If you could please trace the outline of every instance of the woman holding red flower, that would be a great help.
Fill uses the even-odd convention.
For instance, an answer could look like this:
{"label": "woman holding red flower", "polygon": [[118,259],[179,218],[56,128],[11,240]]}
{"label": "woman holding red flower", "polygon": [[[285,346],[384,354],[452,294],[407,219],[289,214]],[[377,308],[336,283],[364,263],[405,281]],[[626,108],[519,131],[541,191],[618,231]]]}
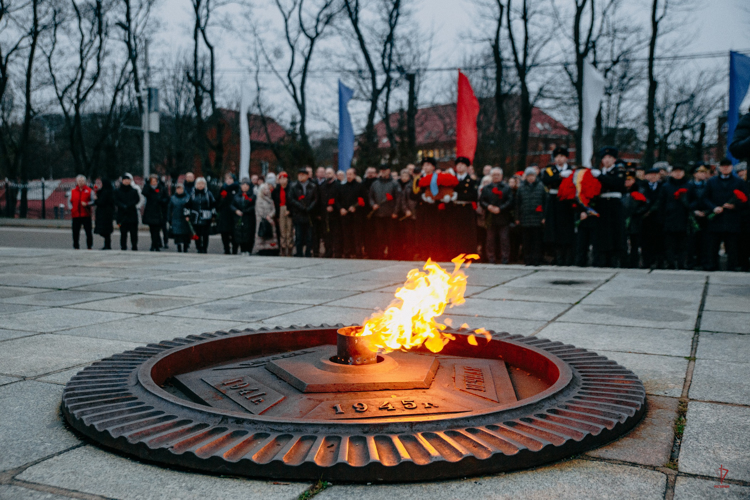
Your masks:
{"label": "woman holding red flower", "polygon": [[643,217],[648,210],[649,205],[646,195],[644,194],[645,188],[641,183],[637,182],[634,172],[627,172],[625,182],[626,194],[623,198],[623,210],[626,221],[626,236],[629,242],[626,266],[630,268],[638,268],[640,263],[642,244]]}
{"label": "woman holding red flower", "polygon": [[497,259],[496,250],[496,242],[499,238],[500,246],[500,257],[501,263],[505,264],[509,263],[510,251],[509,226],[512,220],[510,212],[514,204],[514,195],[512,190],[503,180],[503,171],[498,166],[491,170],[492,183],[483,188],[480,197],[480,205],[486,210],[485,223],[487,232],[486,257],[490,263],[495,263]]}
{"label": "woman holding red flower", "polygon": [[662,212],[663,222],[663,231],[665,258],[667,268],[682,269],[687,268],[687,235],[689,227],[690,204],[688,194],[688,180],[685,176],[685,168],[681,165],[674,165],[670,173],[670,177],[660,192],[657,204]]}
{"label": "woman holding red flower", "polygon": [[734,271],[738,264],[738,240],[741,227],[741,213],[748,209],[748,198],[745,183],[734,173],[731,161],[724,158],[720,163],[718,175],[708,180],[703,199],[703,203],[709,213],[710,252],[711,270],[718,270],[718,255],[721,243],[724,243],[728,261],[727,270]]}

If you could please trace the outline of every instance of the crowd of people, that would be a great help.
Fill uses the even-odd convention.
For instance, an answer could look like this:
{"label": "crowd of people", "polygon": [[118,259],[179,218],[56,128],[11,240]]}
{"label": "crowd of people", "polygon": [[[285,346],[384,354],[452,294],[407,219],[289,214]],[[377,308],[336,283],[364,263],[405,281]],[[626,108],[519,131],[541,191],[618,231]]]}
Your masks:
{"label": "crowd of people", "polygon": [[[85,230],[87,248],[93,245],[92,231],[104,238],[104,249],[110,249],[115,223],[120,229],[120,249],[138,249],[138,224],[149,225],[151,252],[169,248],[170,239],[178,252],[188,252],[193,242],[198,253],[207,253],[210,234],[220,234],[224,253],[410,260],[448,260],[461,253],[478,253],[486,262],[615,267],[718,269],[722,242],[729,270],[750,270],[750,216],[746,165],[723,160],[717,166],[694,164],[688,173],[685,166],[662,163],[648,170],[618,160],[617,148],[602,148],[597,169],[569,165],[567,148],[559,147],[552,152],[553,163],[546,167],[531,166],[505,180],[502,168],[486,166],[478,174],[467,158],[458,157],[452,165],[439,165],[432,157],[394,173],[388,164],[367,168],[361,179],[353,167],[345,172],[327,168],[301,167],[290,181],[287,171],[238,180],[228,172],[221,187],[212,191],[205,178],[190,173],[170,187],[164,179],[152,174],[141,189],[130,174],[124,174],[117,186],[103,178],[92,188],[81,175],[70,195],[74,248],[79,248],[80,228]],[[95,226],[90,217],[95,208]]]}

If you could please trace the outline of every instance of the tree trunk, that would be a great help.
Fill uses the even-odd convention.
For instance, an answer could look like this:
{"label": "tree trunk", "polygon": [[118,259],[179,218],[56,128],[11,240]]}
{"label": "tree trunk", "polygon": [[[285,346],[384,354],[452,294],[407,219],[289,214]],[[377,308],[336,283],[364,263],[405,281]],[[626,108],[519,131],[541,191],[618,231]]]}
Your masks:
{"label": "tree trunk", "polygon": [[[654,162],[654,156],[656,144],[656,129],[655,110],[656,94],[658,83],[655,78],[654,71],[654,62],[656,46],[658,35],[659,20],[657,18],[658,0],[652,0],[651,23],[652,32],[649,44],[648,67],[648,80],[647,115],[647,121],[648,135],[644,157],[644,164],[646,168],[650,168]],[[661,147],[658,155],[662,156]]]}
{"label": "tree trunk", "polygon": [[415,82],[416,76],[413,72],[406,75],[409,84],[408,95],[407,115],[406,120],[407,135],[406,154],[403,156],[410,162],[416,161],[416,121],[417,107]]}
{"label": "tree trunk", "polygon": [[529,131],[531,123],[532,107],[530,101],[528,86],[523,82],[521,90],[520,115],[520,139],[519,152],[517,164],[518,170],[525,170],[527,163],[527,159],[529,139]]}
{"label": "tree trunk", "polygon": [[505,111],[505,95],[502,88],[503,80],[503,60],[500,42],[500,37],[502,26],[503,12],[504,6],[499,0],[497,3],[499,9],[494,39],[492,46],[493,59],[495,66],[495,90],[494,95],[495,115],[495,130],[499,165],[502,169],[506,169],[508,139],[507,138],[507,121]]}

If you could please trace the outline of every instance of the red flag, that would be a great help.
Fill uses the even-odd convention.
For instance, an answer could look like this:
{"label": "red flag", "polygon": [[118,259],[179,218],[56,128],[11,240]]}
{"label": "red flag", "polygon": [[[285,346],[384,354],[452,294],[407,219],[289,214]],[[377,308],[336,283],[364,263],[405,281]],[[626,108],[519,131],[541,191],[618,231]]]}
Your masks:
{"label": "red flag", "polygon": [[465,157],[473,162],[477,143],[478,132],[477,131],[477,118],[479,111],[479,104],[468,79],[464,74],[459,71],[458,80],[458,95],[457,110],[456,133],[457,140],[456,145],[456,157]]}

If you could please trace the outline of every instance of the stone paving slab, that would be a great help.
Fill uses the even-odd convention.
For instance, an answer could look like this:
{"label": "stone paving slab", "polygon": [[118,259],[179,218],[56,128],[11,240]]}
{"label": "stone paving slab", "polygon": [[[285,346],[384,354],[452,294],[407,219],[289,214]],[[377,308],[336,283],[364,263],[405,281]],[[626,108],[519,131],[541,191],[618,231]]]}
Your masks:
{"label": "stone paving slab", "polygon": [[73,276],[49,276],[30,274],[0,274],[0,285],[18,286],[27,287],[57,289],[65,289],[100,283],[110,282],[116,280],[116,278],[95,277]]}
{"label": "stone paving slab", "polygon": [[713,360],[719,360],[746,363],[750,363],[750,336],[734,334],[703,332],[700,335],[696,356],[698,359]]}
{"label": "stone paving slab", "polygon": [[0,485],[0,500],[67,500],[71,497],[49,493],[12,485]]}
{"label": "stone paving slab", "polygon": [[31,377],[98,360],[116,353],[137,347],[135,343],[67,336],[63,335],[45,334],[26,338],[16,339],[3,342],[0,351],[0,374]]}
{"label": "stone paving slab", "polygon": [[545,302],[515,301],[505,300],[507,301],[489,300],[474,298],[468,298],[465,303],[450,310],[451,316],[471,316],[505,318],[546,321],[551,320],[566,310],[569,306],[565,304],[560,304]]}
{"label": "stone paving slab", "polygon": [[16,330],[8,330],[0,328],[0,341],[1,341],[28,336],[36,334],[35,332],[24,331]]}
{"label": "stone paving slab", "polygon": [[65,385],[74,376],[85,368],[85,364],[74,368],[65,370],[40,377],[35,380],[39,380],[38,381],[62,385]]}
{"label": "stone paving slab", "polygon": [[59,408],[63,390],[61,386],[32,381],[24,381],[0,387],[0,450],[0,471],[16,468],[47,456],[70,448],[79,444],[78,438],[65,428],[59,414]]}
{"label": "stone paving slab", "polygon": [[294,499],[310,486],[306,483],[278,483],[270,481],[257,481],[220,477],[170,470],[138,462],[89,446],[85,446],[49,459],[31,467],[17,477],[21,480],[125,500],[169,499],[192,500],[231,500],[266,500],[279,498]]}
{"label": "stone paving slab", "polygon": [[547,323],[543,321],[537,321],[517,319],[501,318],[474,317],[458,316],[452,315],[450,310],[445,316],[451,320],[454,327],[459,327],[466,322],[473,331],[479,327],[498,332],[506,332],[515,335],[530,335],[545,326]]}
{"label": "stone paving slab", "polygon": [[512,287],[555,288],[563,289],[574,288],[578,288],[591,290],[601,285],[615,274],[610,271],[589,271],[571,270],[569,271],[557,271],[537,272],[511,281]]}
{"label": "stone paving slab", "polygon": [[663,466],[669,462],[674,439],[674,424],[677,414],[679,399],[655,396],[648,396],[647,401],[647,413],[637,427],[621,438],[610,444],[586,453],[590,456],[658,467]]}
{"label": "stone paving slab", "polygon": [[[747,359],[741,363],[713,360],[697,359],[690,388],[690,398],[705,401],[712,401],[728,403],[745,404],[750,400],[750,365]],[[750,353],[750,348],[746,347],[742,350],[746,358]]]}
{"label": "stone paving slab", "polygon": [[60,332],[65,335],[142,343],[157,343],[161,341],[194,334],[198,334],[220,330],[229,330],[235,328],[244,328],[245,323],[210,319],[171,317],[155,315],[133,316],[123,320],[71,329]]}
{"label": "stone paving slab", "polygon": [[688,409],[686,417],[687,423],[683,437],[679,458],[679,471],[699,475],[716,477],[720,465],[729,470],[727,478],[750,481],[750,419],[750,407],[742,407],[690,401],[688,405]]}
{"label": "stone paving slab", "polygon": [[40,309],[29,312],[12,314],[3,317],[3,326],[9,329],[23,330],[35,332],[46,333],[77,327],[125,319],[133,316],[128,314],[109,312],[78,310],[63,308],[50,308],[48,309]]}
{"label": "stone paving slab", "polygon": [[315,499],[326,500],[351,499],[366,500],[392,500],[398,498],[407,498],[415,500],[447,500],[462,499],[483,500],[511,499],[546,500],[553,498],[562,500],[572,499],[663,499],[666,483],[666,476],[659,472],[632,467],[580,460],[573,460],[553,466],[515,473],[480,477],[457,481],[395,485],[373,485],[369,486],[353,485],[335,485],[319,494]]}
{"label": "stone paving slab", "polygon": [[716,284],[712,282],[709,286],[705,306],[705,310],[715,311],[746,312],[750,311],[750,285],[744,286],[732,286]]}
{"label": "stone paving slab", "polygon": [[213,284],[209,286],[202,284],[192,283],[187,285],[147,292],[144,295],[161,295],[173,297],[192,297],[202,299],[208,299],[231,298],[276,288],[273,284],[259,285],[228,285],[222,282],[219,285]]}
{"label": "stone paving slab", "polygon": [[685,292],[680,290],[659,290],[651,291],[639,289],[635,290],[623,289],[614,290],[609,289],[605,290],[599,290],[583,299],[581,303],[585,306],[596,305],[626,307],[632,311],[636,311],[645,306],[651,309],[656,309],[668,311],[679,311],[689,314],[698,310],[701,301],[702,291]]}
{"label": "stone paving slab", "polygon": [[472,296],[476,298],[494,300],[514,300],[540,302],[547,302],[567,304],[574,304],[581,300],[590,292],[586,289],[566,288],[568,289],[556,288],[514,287],[511,283],[507,285],[494,287]]}
{"label": "stone paving slab", "polygon": [[708,500],[719,499],[738,500],[750,498],[750,486],[730,485],[725,484],[726,488],[717,488],[716,486],[721,484],[718,480],[712,481],[689,477],[677,477],[675,487],[674,500]]}
{"label": "stone paving slab", "polygon": [[39,309],[39,307],[9,303],[7,303],[0,301],[0,318],[3,315],[15,313],[25,312],[37,310]]}
{"label": "stone paving slab", "polygon": [[341,308],[332,306],[314,306],[262,320],[261,323],[268,326],[288,326],[292,325],[301,326],[308,324],[312,325],[331,324],[329,325],[341,324],[348,325],[361,324],[373,313],[372,309]]}
{"label": "stone paving slab", "polygon": [[637,306],[616,306],[592,305],[578,304],[558,320],[568,322],[627,326],[651,328],[667,328],[685,330],[693,329],[697,316],[697,309],[690,312],[677,311],[669,309],[662,309],[658,307],[648,307],[648,301]]}
{"label": "stone paving slab", "polygon": [[252,322],[259,321],[286,313],[309,307],[305,305],[296,305],[267,302],[251,301],[240,298],[221,300],[175,309],[160,313],[159,315],[205,319],[227,320],[245,322]]}
{"label": "stone paving slab", "polygon": [[358,293],[354,291],[323,289],[314,289],[309,286],[292,286],[262,291],[240,297],[249,301],[259,301],[298,304],[317,305],[337,301],[342,298],[349,297]]}
{"label": "stone paving slab", "polygon": [[701,330],[706,331],[736,333],[745,334],[750,334],[750,313],[725,312],[711,311],[705,311],[702,318],[701,325]]}
{"label": "stone paving slab", "polygon": [[0,286],[0,299],[14,298],[26,295],[41,293],[48,290],[38,288],[22,287]]}
{"label": "stone paving slab", "polygon": [[645,354],[626,353],[620,352],[601,350],[600,354],[633,371],[643,381],[647,394],[674,397],[681,397],[686,372],[688,364],[688,360],[682,357],[664,356]]}
{"label": "stone paving slab", "polygon": [[139,314],[149,314],[171,310],[195,305],[195,304],[207,302],[215,299],[204,299],[188,297],[176,297],[143,295],[139,294],[122,297],[72,305],[67,307],[73,309],[77,309],[103,311]]}
{"label": "stone paving slab", "polygon": [[186,281],[159,279],[150,278],[152,279],[134,279],[120,280],[112,282],[79,287],[75,290],[106,292],[125,293],[142,293],[171,288],[186,285],[195,284],[191,281]]}
{"label": "stone paving slab", "polygon": [[5,299],[1,301],[5,303],[24,304],[34,306],[63,306],[95,301],[122,296],[121,294],[115,293],[87,292],[73,289],[71,290],[66,290],[47,292]]}
{"label": "stone paving slab", "polygon": [[539,334],[540,337],[563,342],[595,351],[602,350],[675,356],[689,356],[694,332],[689,330],[654,329],[644,328],[585,324],[556,321],[543,329]]}

